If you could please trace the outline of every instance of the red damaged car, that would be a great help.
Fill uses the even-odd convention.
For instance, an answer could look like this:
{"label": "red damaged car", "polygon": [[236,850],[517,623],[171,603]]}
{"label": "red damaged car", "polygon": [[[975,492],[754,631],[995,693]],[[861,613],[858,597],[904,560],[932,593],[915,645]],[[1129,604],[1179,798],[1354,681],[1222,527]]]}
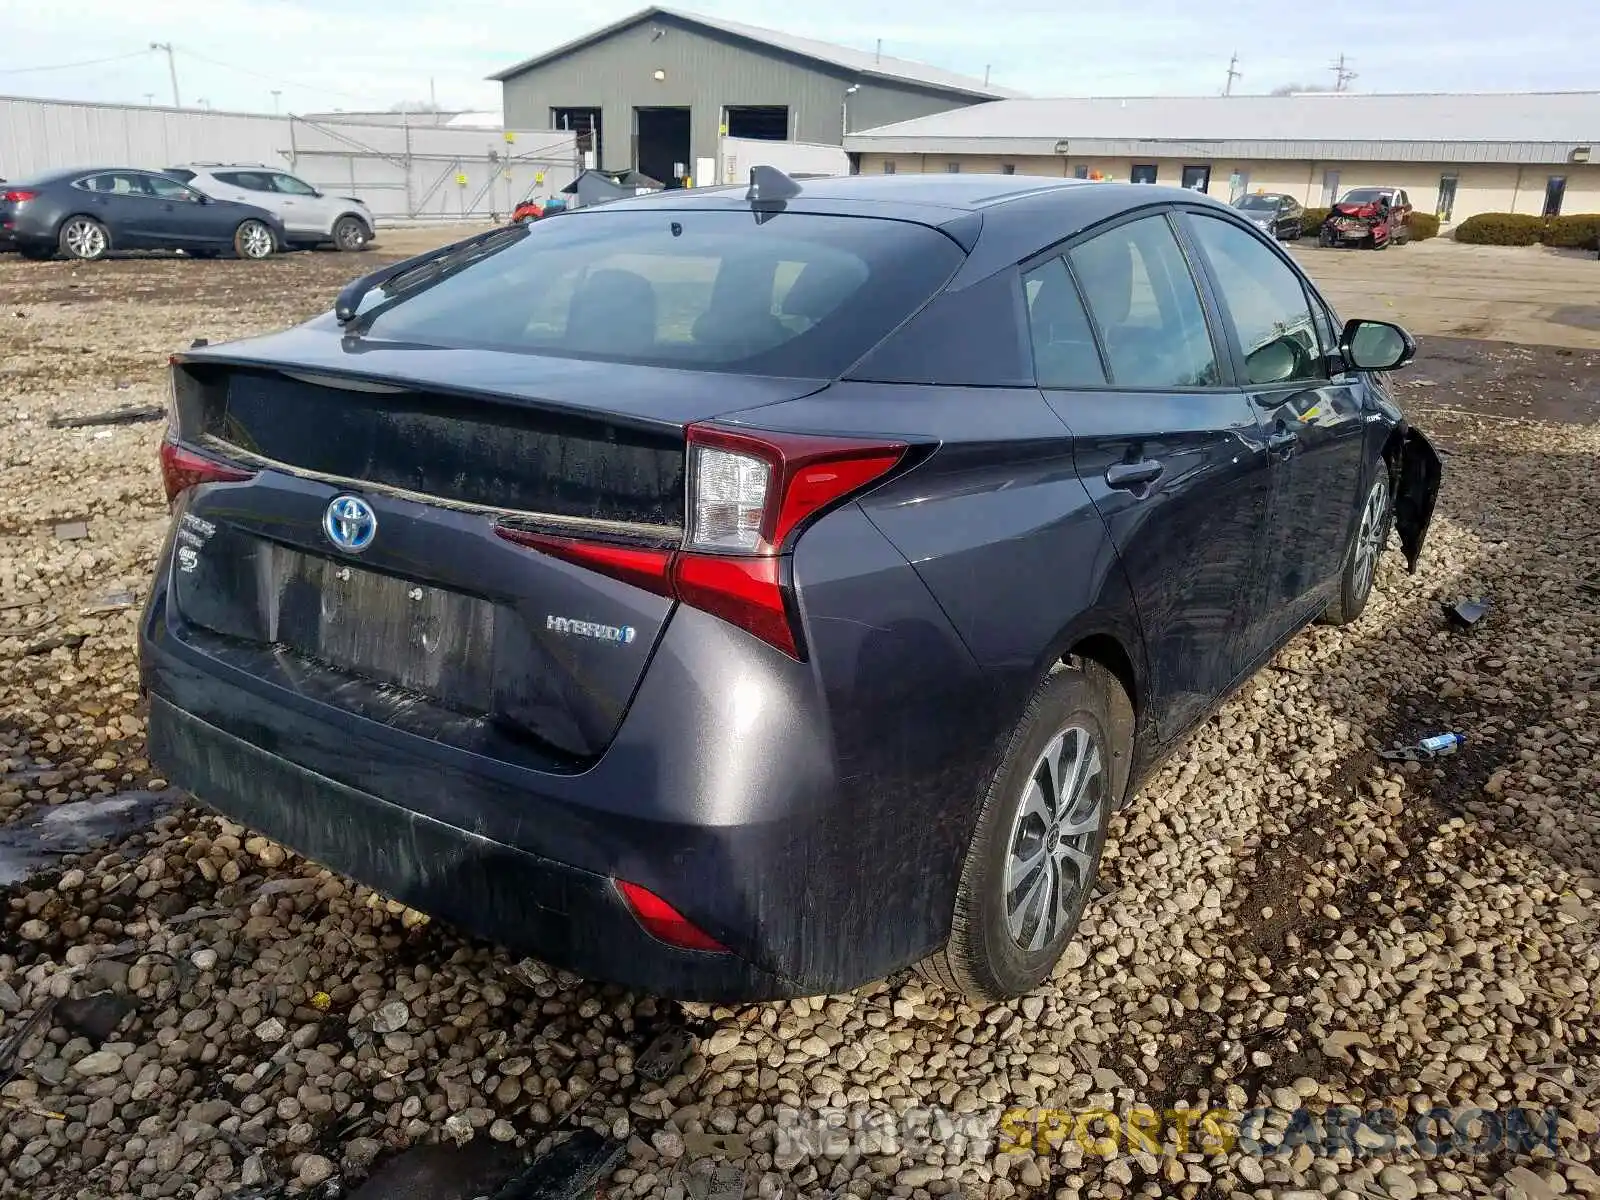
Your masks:
{"label": "red damaged car", "polygon": [[1408,222],[1413,209],[1405,189],[1389,187],[1363,187],[1350,190],[1331,209],[1321,226],[1319,241],[1322,246],[1364,245],[1383,250],[1391,243],[1403,244],[1411,240]]}

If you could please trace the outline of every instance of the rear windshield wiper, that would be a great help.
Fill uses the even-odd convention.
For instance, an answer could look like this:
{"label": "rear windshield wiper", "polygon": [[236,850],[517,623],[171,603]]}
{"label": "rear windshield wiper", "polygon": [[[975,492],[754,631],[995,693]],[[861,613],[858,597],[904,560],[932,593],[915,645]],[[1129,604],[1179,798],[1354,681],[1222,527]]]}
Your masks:
{"label": "rear windshield wiper", "polygon": [[391,300],[411,291],[434,284],[466,267],[519,241],[529,233],[528,225],[518,225],[509,227],[500,227],[401,261],[352,281],[339,292],[334,305],[335,317],[341,325],[348,325],[355,319],[360,304],[373,289],[382,287]]}

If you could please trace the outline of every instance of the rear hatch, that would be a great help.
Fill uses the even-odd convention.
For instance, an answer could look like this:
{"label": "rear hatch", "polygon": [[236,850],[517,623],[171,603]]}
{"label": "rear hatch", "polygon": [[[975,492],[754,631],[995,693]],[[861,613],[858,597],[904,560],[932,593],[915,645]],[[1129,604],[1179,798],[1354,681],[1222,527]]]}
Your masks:
{"label": "rear hatch", "polygon": [[[345,289],[345,324],[328,316],[269,338],[191,352],[173,365],[176,427],[167,470],[169,493],[183,495],[174,534],[171,611],[177,634],[241,669],[326,702],[502,756],[516,756],[513,741],[581,767],[609,743],[672,611],[672,589],[646,584],[631,566],[684,545],[690,424],[802,397],[826,386],[939,289],[965,258],[959,245],[935,229],[905,221],[791,213],[753,219],[748,209],[631,209],[627,201],[477,238],[446,255]],[[574,560],[548,538],[587,546]]]}
{"label": "rear hatch", "polygon": [[[672,601],[532,550],[512,539],[530,532],[646,546],[676,546],[683,537],[685,443],[682,423],[575,409],[557,384],[554,399],[461,392],[430,384],[193,359],[174,365],[179,438],[184,446],[250,475],[246,480],[206,484],[185,492],[174,530],[170,607],[186,640],[231,664],[347,709],[470,748],[516,759],[519,739],[540,764],[580,766],[607,745],[669,616]],[[794,398],[823,386],[817,380],[726,380],[716,402],[700,387],[700,414]],[[592,364],[582,374],[593,391],[639,397],[648,388],[671,395],[658,370]],[[377,529],[359,551],[346,549],[330,507],[340,497],[356,497],[371,513]]]}

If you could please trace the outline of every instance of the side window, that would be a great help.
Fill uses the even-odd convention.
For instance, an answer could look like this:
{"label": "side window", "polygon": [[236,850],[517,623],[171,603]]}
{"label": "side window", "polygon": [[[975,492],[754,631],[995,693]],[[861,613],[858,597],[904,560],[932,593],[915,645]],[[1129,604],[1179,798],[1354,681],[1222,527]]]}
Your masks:
{"label": "side window", "polygon": [[162,176],[150,175],[143,178],[149,191],[158,198],[169,201],[189,203],[196,203],[198,199],[197,194],[187,186],[175,180]]}
{"label": "side window", "polygon": [[1041,388],[1104,386],[1106,380],[1087,315],[1076,287],[1062,259],[1053,258],[1023,276],[1037,382]]}
{"label": "side window", "polygon": [[1223,220],[1195,213],[1189,223],[1214,275],[1228,319],[1245,356],[1249,384],[1267,385],[1327,379],[1307,294],[1298,275],[1262,242],[1248,232]]}
{"label": "side window", "polygon": [[143,196],[148,195],[140,176],[131,173],[119,172],[112,172],[89,177],[81,182],[81,186],[87,190],[104,194]]}
{"label": "side window", "polygon": [[268,176],[261,172],[218,172],[215,177],[222,182],[247,190],[259,192],[272,192],[274,189]]}
{"label": "side window", "polygon": [[271,181],[276,191],[286,194],[300,196],[314,196],[316,193],[314,189],[297,178],[283,173],[276,173],[271,176]]}
{"label": "side window", "polygon": [[1068,256],[1105,348],[1112,384],[1125,387],[1172,388],[1215,386],[1221,378],[1197,287],[1182,251],[1164,215],[1125,223],[1072,249]]}

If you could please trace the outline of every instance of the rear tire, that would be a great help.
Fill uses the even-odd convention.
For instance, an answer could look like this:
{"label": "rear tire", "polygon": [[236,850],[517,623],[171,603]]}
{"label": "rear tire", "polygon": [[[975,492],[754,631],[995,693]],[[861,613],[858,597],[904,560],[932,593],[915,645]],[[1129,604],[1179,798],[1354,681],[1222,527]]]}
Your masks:
{"label": "rear tire", "polygon": [[333,243],[342,252],[358,252],[364,250],[371,237],[370,232],[362,221],[352,216],[343,216],[335,224],[332,231]]}
{"label": "rear tire", "polygon": [[1117,679],[1101,665],[1090,660],[1076,667],[1059,667],[1038,687],[1014,733],[981,807],[959,883],[948,944],[916,967],[925,977],[976,1002],[998,1002],[1029,992],[1045,981],[1074,935],[1093,887],[1110,817],[1127,785],[1133,736],[1133,708]]}
{"label": "rear tire", "polygon": [[90,217],[79,215],[68,218],[60,228],[58,244],[61,254],[80,261],[96,261],[104,258],[110,252],[111,242],[109,232],[103,224]]}
{"label": "rear tire", "polygon": [[1369,488],[1345,557],[1335,598],[1322,617],[1323,623],[1335,626],[1350,624],[1361,616],[1374,589],[1378,563],[1388,541],[1394,518],[1392,484],[1387,460],[1380,459],[1374,470],[1374,479]]}
{"label": "rear tire", "polygon": [[241,223],[235,233],[233,243],[236,255],[242,259],[260,260],[271,256],[277,248],[277,240],[271,229],[261,221],[250,219]]}

